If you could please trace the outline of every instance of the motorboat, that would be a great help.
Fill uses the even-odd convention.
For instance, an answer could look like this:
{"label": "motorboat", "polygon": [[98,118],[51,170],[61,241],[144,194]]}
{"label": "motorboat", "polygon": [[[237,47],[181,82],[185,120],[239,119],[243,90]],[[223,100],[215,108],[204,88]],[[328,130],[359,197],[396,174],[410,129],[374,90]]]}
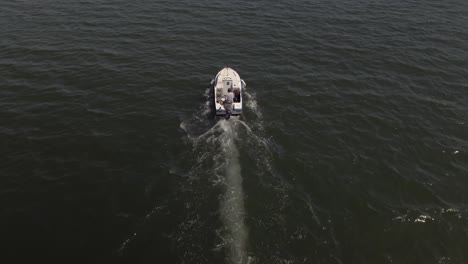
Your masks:
{"label": "motorboat", "polygon": [[211,82],[212,86],[213,84],[214,103],[216,115],[225,115],[224,101],[227,94],[230,87],[234,95],[232,107],[232,115],[238,115],[242,114],[242,92],[246,85],[246,83],[242,80],[237,72],[231,68],[225,67],[216,74],[215,78]]}

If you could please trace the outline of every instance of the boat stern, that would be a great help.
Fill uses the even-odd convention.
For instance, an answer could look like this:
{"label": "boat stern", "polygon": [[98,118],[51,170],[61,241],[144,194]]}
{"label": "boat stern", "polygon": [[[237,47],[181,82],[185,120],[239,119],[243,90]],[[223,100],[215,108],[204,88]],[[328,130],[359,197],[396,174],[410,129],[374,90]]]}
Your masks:
{"label": "boat stern", "polygon": [[[242,113],[242,103],[233,103],[233,107],[231,115],[241,115]],[[216,103],[216,115],[224,115],[226,114],[224,106],[218,103]]]}

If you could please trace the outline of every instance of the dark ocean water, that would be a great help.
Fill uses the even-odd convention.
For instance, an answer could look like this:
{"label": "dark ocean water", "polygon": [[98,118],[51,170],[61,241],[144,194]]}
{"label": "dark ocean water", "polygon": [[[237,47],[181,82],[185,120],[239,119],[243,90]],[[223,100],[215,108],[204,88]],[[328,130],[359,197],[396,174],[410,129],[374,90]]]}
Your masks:
{"label": "dark ocean water", "polygon": [[[321,1],[223,1],[219,0],[181,1],[96,1],[13,0],[0,2],[0,233],[4,263],[227,263],[468,263],[468,2],[463,0],[375,1],[343,0]],[[209,81],[226,64],[236,69],[247,83],[244,116],[227,121],[215,119],[210,108]]]}

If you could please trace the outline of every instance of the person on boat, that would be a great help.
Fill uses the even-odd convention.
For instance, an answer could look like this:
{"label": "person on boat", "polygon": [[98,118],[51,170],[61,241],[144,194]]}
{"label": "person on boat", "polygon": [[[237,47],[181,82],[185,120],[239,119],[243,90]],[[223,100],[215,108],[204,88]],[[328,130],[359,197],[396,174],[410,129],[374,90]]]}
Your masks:
{"label": "person on boat", "polygon": [[232,107],[234,96],[234,94],[232,92],[232,88],[229,88],[224,102],[224,106],[226,115],[225,114],[226,120],[230,118],[232,111]]}
{"label": "person on boat", "polygon": [[240,94],[239,89],[236,89],[233,91],[234,95],[234,102],[240,102]]}

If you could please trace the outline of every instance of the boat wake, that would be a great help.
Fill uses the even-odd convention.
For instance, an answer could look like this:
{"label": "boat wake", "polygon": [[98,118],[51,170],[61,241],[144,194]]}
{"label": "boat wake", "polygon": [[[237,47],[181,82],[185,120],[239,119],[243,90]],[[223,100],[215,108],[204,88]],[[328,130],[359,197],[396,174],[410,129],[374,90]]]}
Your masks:
{"label": "boat wake", "polygon": [[244,196],[242,186],[242,182],[241,165],[239,159],[239,152],[235,141],[239,139],[236,131],[239,127],[239,122],[237,118],[233,118],[230,122],[223,120],[219,122],[219,127],[222,132],[218,138],[221,148],[220,154],[215,157],[215,172],[219,184],[223,185],[224,193],[222,196],[220,206],[220,216],[223,223],[223,227],[220,233],[222,239],[222,243],[218,245],[228,249],[228,255],[231,263],[246,263],[246,245],[248,233],[245,223],[245,219]]}
{"label": "boat wake", "polygon": [[[186,132],[186,143],[191,145],[192,149],[191,153],[197,160],[190,169],[188,185],[192,193],[196,188],[198,191],[192,195],[198,199],[210,199],[208,193],[217,191],[218,209],[210,208],[212,212],[216,211],[220,221],[220,226],[216,230],[215,246],[213,250],[225,256],[224,262],[235,263],[249,263],[255,260],[247,254],[248,229],[245,223],[246,215],[243,186],[243,178],[239,147],[247,148],[252,155],[256,156],[254,160],[258,167],[265,171],[271,171],[270,156],[267,139],[257,134],[263,133],[263,125],[261,121],[261,113],[254,96],[244,91],[246,98],[246,114],[250,113],[254,124],[251,128],[245,120],[247,115],[231,117],[228,121],[223,119],[216,121],[209,118],[209,97],[206,103],[201,106],[199,114],[187,120],[181,121],[180,128]],[[186,219],[185,223],[191,223],[190,217],[200,216],[196,213]],[[185,235],[184,239],[187,239],[187,233],[182,231],[180,235]],[[196,209],[200,213],[200,208]]]}
{"label": "boat wake", "polygon": [[[154,223],[153,219],[162,214],[170,214],[169,218],[176,223],[169,237],[174,244],[173,248],[174,254],[181,262],[202,263],[214,262],[219,263],[256,263],[256,258],[248,251],[249,233],[246,223],[247,215],[245,207],[245,198],[243,186],[243,180],[249,177],[251,181],[266,185],[257,187],[270,189],[273,184],[270,175],[274,173],[271,164],[271,149],[267,138],[263,136],[263,127],[260,110],[253,95],[246,93],[246,113],[242,116],[234,116],[227,120],[222,119],[218,120],[213,118],[209,101],[209,89],[206,93],[207,100],[194,115],[187,119],[182,120],[179,127],[184,133],[182,139],[185,151],[178,158],[176,164],[169,170],[177,180],[177,189],[173,197],[165,204],[158,204],[148,215],[142,225]],[[132,244],[138,244],[133,240],[140,240],[135,232],[127,241],[122,244],[120,251],[124,251]],[[242,171],[242,161],[248,161],[248,170]],[[280,195],[282,190],[275,189],[269,191]],[[247,122],[249,113],[251,122]],[[275,206],[281,206],[281,200]],[[178,204],[178,208],[174,209],[174,204]]]}
{"label": "boat wake", "polygon": [[[210,208],[219,217],[220,225],[216,232],[214,251],[224,256],[223,262],[234,263],[256,263],[255,257],[248,252],[249,231],[245,222],[248,215],[246,215],[243,185],[243,179],[248,176],[254,182],[261,184],[260,188],[269,190],[274,196],[283,197],[284,190],[280,190],[282,184],[276,184],[273,175],[277,176],[273,169],[272,162],[271,144],[265,135],[261,110],[258,106],[255,95],[244,91],[246,102],[246,110],[243,116],[232,117],[228,120],[221,119],[217,122],[209,118],[209,101],[201,107],[200,113],[188,120],[183,120],[179,127],[185,131],[187,143],[192,147],[192,154],[197,160],[190,169],[189,184],[191,191],[199,190],[191,196],[208,201],[211,196],[206,193],[217,192],[218,209]],[[243,174],[241,163],[241,150],[245,160],[249,162],[249,169]],[[184,222],[191,223],[193,217],[198,217],[199,213],[195,213]],[[276,207],[285,207],[284,201],[277,201]],[[180,234],[185,236],[183,240],[187,239],[187,231]],[[204,220],[210,217],[204,215]],[[200,211],[200,207],[193,211]],[[195,242],[196,238],[189,240]],[[199,218],[196,221],[204,221]]]}

